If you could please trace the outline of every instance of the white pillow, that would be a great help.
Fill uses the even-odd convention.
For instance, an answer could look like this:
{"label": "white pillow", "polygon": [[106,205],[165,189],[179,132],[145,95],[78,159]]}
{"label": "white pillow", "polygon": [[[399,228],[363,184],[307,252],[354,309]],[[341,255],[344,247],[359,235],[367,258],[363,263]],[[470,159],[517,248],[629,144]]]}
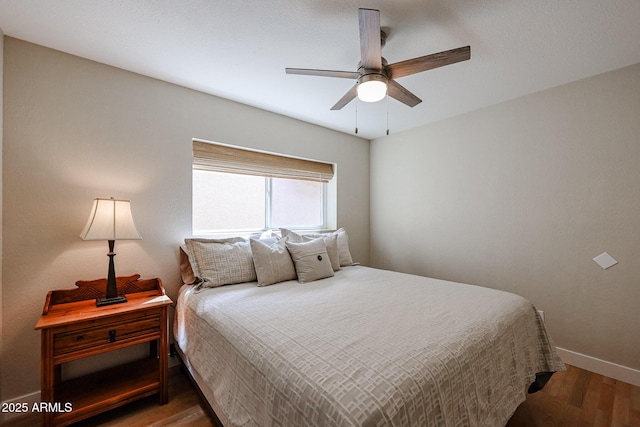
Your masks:
{"label": "white pillow", "polygon": [[349,241],[347,233],[345,229],[341,228],[333,232],[327,233],[312,233],[298,234],[290,230],[283,228],[280,229],[282,237],[290,236],[291,240],[295,242],[304,241],[304,237],[311,238],[337,236],[337,244],[339,263],[340,266],[344,266],[353,265],[353,260],[349,248]]}
{"label": "white pillow", "polygon": [[343,266],[353,265],[354,262],[350,253],[349,244],[349,240],[347,232],[343,227],[332,233],[337,235],[338,245],[338,253],[340,260],[340,265]]}
{"label": "white pillow", "polygon": [[324,240],[329,258],[334,271],[340,270],[340,263],[337,242],[337,235],[328,233],[317,233],[300,235],[292,231],[285,229],[280,229],[286,234],[286,238],[291,242],[296,243],[301,243],[320,238]]}
{"label": "white pillow", "polygon": [[257,278],[258,286],[266,286],[285,281],[296,279],[296,271],[292,260],[286,245],[286,239],[281,239],[273,243],[262,240],[250,239],[250,245]]}
{"label": "white pillow", "polygon": [[307,242],[297,243],[286,241],[286,245],[290,253],[294,263],[299,282],[305,283],[329,277],[334,276],[334,272],[326,250],[326,246],[322,238],[318,238]]}
{"label": "white pillow", "polygon": [[[337,271],[341,269],[339,256],[338,241],[337,235],[331,234],[321,236],[324,241],[331,264],[334,271]],[[307,236],[302,236],[306,239],[312,240],[314,238]]]}
{"label": "white pillow", "polygon": [[210,287],[217,287],[223,285],[255,281],[257,277],[249,243],[245,238],[236,237],[227,239],[184,239],[190,261],[195,275],[204,280],[203,286]]}

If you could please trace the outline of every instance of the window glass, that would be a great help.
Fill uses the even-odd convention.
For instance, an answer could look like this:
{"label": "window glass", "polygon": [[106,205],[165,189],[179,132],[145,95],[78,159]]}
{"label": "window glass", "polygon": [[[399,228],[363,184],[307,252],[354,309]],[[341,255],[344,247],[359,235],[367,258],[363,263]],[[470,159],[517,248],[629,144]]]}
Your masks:
{"label": "window glass", "polygon": [[271,178],[271,227],[276,228],[282,227],[301,228],[320,228],[323,224],[323,183],[319,182],[278,178]]}
{"label": "window glass", "polygon": [[280,178],[270,178],[259,176],[206,171],[193,169],[193,206],[192,231],[194,235],[202,235],[220,232],[255,232],[279,227],[317,229],[325,228],[325,198],[326,184],[321,182]]}
{"label": "window glass", "polygon": [[265,177],[230,174],[206,171],[193,170],[193,211],[192,226],[194,234],[205,234],[217,231],[228,230],[258,230],[264,228],[266,203],[265,196]]}

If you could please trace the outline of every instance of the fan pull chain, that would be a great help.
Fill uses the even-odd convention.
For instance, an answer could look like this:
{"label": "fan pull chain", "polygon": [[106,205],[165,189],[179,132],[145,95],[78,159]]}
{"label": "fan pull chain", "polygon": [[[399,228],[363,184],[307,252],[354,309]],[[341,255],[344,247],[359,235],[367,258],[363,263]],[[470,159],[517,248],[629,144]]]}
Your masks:
{"label": "fan pull chain", "polygon": [[386,135],[389,135],[389,96],[386,97],[387,105],[387,124]]}
{"label": "fan pull chain", "polygon": [[355,133],[357,136],[358,132],[358,100],[356,96],[355,105]]}

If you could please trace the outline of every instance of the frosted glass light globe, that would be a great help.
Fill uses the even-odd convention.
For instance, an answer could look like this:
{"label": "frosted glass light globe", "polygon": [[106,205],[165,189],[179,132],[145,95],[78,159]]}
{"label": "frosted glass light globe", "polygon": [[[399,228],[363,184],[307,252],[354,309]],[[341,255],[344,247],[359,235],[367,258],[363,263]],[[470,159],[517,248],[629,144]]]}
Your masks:
{"label": "frosted glass light globe", "polygon": [[357,94],[359,99],[364,102],[376,102],[382,100],[387,95],[387,86],[386,81],[381,78],[382,76],[375,75],[371,76],[363,76],[360,80],[357,86]]}

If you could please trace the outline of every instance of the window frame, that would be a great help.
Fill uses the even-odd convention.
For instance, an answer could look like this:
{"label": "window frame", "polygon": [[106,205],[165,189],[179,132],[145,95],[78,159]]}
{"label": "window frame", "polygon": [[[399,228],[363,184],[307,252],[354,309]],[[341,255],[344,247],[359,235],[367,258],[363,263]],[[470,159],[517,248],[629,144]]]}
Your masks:
{"label": "window frame", "polygon": [[[193,139],[192,180],[192,215],[191,232],[195,236],[249,235],[275,229],[273,222],[273,205],[272,200],[273,178],[318,181],[321,185],[320,201],[321,205],[322,224],[298,226],[285,225],[277,226],[296,230],[321,231],[335,228],[337,220],[337,178],[335,180],[337,164],[323,161],[312,160],[229,145]],[[264,197],[265,207],[263,228],[259,229],[250,228],[244,229],[220,229],[198,230],[194,229],[193,218],[195,203],[193,183],[196,170],[202,172],[216,172],[234,175],[251,175],[264,177],[265,184]],[[222,154],[226,166],[229,160],[229,151],[236,151],[241,157],[247,155],[251,162],[262,156],[269,157],[267,161],[285,162],[286,174],[294,173],[301,164],[303,177],[298,179],[289,175],[285,176],[279,175],[280,167],[275,174],[267,173],[247,173],[247,171],[225,170],[217,170],[211,167],[211,163],[216,161],[213,156],[209,157],[209,152],[219,152],[225,150]],[[319,176],[316,170],[312,170],[313,176],[305,175],[304,168],[321,168],[322,172]],[[251,163],[247,169],[251,170],[255,167],[255,163]],[[330,169],[327,175],[326,168]],[[266,167],[272,167],[272,163]],[[237,167],[235,161],[233,166]]]}

